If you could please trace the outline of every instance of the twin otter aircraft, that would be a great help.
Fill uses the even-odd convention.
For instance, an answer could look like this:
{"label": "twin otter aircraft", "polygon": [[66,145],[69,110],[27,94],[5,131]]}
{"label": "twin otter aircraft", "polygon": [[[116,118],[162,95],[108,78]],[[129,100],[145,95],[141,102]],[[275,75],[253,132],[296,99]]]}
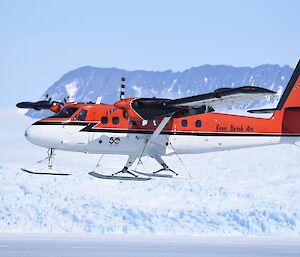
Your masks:
{"label": "twin otter aircraft", "polygon": [[[263,88],[250,86],[235,88],[220,88],[211,93],[177,99],[143,98],[124,98],[124,85],[121,85],[121,100],[113,104],[94,103],[58,102],[50,99],[37,102],[26,102],[18,103],[17,107],[37,110],[48,109],[55,113],[53,116],[39,120],[27,129],[25,133],[26,139],[32,143],[42,147],[48,148],[48,172],[36,172],[29,169],[22,169],[27,172],[37,174],[60,175],[68,175],[70,174],[56,172],[52,167],[52,161],[54,150],[74,151],[97,154],[105,154],[128,155],[128,160],[122,170],[111,175],[103,175],[95,171],[88,174],[103,179],[138,180],[147,180],[153,177],[161,177],[176,178],[178,174],[165,163],[161,156],[176,154],[197,154],[201,153],[286,143],[293,143],[300,140],[300,60],[276,108],[272,109],[249,110],[250,113],[262,114],[270,113],[272,118],[262,118],[227,114],[214,112],[216,107],[227,107],[237,103],[245,103],[275,94],[275,92]],[[144,156],[151,156],[163,167],[159,170],[151,173],[146,173],[128,170],[138,158],[139,160]]]}

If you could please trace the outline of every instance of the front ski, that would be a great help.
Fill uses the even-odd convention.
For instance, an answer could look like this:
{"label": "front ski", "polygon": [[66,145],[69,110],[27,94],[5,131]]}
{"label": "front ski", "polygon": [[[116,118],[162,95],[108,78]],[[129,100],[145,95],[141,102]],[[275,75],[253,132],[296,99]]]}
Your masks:
{"label": "front ski", "polygon": [[37,172],[33,171],[23,168],[20,169],[25,172],[30,174],[41,175],[53,175],[62,176],[66,176],[71,175],[71,173],[67,173],[53,172]]}
{"label": "front ski", "polygon": [[130,176],[132,177],[127,176],[123,176],[113,175],[115,176],[109,175],[103,175],[99,173],[93,172],[89,172],[88,174],[94,177],[102,179],[114,180],[118,180],[135,181],[147,181],[151,179],[150,177],[138,177]]}

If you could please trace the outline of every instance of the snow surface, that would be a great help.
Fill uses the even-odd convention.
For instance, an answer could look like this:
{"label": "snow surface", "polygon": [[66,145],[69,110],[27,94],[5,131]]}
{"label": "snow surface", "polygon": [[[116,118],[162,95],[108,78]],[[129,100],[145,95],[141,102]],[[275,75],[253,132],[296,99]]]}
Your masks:
{"label": "snow surface", "polygon": [[[99,156],[79,153],[58,152],[55,160],[61,170],[74,173],[68,177],[56,177],[31,175],[21,172],[19,168],[24,167],[44,157],[46,151],[27,142],[24,137],[24,131],[34,120],[18,114],[16,109],[1,109],[0,144],[0,233],[17,232],[39,233],[44,232],[62,233],[67,232],[78,233],[166,235],[231,235],[300,237],[300,148],[293,145],[282,145],[234,151],[180,156],[193,179],[189,180],[164,180],[155,179],[145,182],[104,181],[91,177],[87,173],[93,170]],[[126,156],[105,156],[103,166],[104,172],[118,171],[125,162]],[[167,157],[166,161],[171,167],[185,174],[185,169],[176,157]],[[144,158],[144,164],[149,172],[159,167],[150,158]]]}
{"label": "snow surface", "polygon": [[226,257],[230,256],[247,257],[292,257],[299,256],[300,252],[300,239],[264,238],[217,237],[197,237],[185,236],[178,237],[170,236],[166,237],[158,236],[110,236],[96,235],[44,234],[32,235],[0,234],[0,256],[11,257],[31,257],[36,256],[51,257],[55,256],[66,257],[106,257],[110,256],[127,257],[175,257],[206,257],[211,256]]}

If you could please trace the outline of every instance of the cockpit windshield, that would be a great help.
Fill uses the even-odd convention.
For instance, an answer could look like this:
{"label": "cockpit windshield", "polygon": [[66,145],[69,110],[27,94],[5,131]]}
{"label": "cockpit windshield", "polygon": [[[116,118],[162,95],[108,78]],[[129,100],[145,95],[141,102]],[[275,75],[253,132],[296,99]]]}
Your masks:
{"label": "cockpit windshield", "polygon": [[79,108],[69,107],[64,107],[60,112],[55,115],[50,117],[51,118],[68,118],[72,117],[72,116],[78,109]]}

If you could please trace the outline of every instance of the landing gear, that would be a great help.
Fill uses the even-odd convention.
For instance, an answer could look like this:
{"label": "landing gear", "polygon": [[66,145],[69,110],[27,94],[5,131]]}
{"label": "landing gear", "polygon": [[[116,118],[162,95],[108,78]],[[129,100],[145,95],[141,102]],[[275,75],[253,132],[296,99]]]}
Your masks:
{"label": "landing gear", "polygon": [[162,171],[169,171],[177,176],[179,174],[177,173],[173,170],[168,167],[165,163],[161,164],[161,165],[164,167],[158,170],[153,172],[153,174],[157,174]]}
{"label": "landing gear", "polygon": [[[153,155],[155,156],[151,156],[162,166],[162,168],[158,170],[151,173],[150,173],[135,171],[135,173],[146,176],[150,177],[159,178],[168,178],[185,179],[189,179],[192,177],[179,176],[179,174],[174,171],[175,170],[170,169],[160,156],[156,155]],[[168,174],[166,172],[169,172],[172,174]],[[162,171],[167,171],[165,172]]]}
{"label": "landing gear", "polygon": [[[102,179],[119,180],[142,181],[145,181],[150,180],[150,177],[145,175],[141,176],[136,175],[134,172],[129,171],[129,169],[132,165],[136,159],[136,157],[134,156],[129,156],[125,166],[124,165],[123,169],[117,172],[110,175],[104,175],[96,172],[96,170],[89,173],[89,175]],[[122,175],[118,175],[121,174],[128,174],[131,176]],[[96,167],[100,166],[98,161],[98,163]]]}
{"label": "landing gear", "polygon": [[48,168],[51,169],[52,169],[53,165],[54,151],[53,147],[52,149],[51,147],[50,150],[49,148],[47,152],[48,156],[47,158],[48,160]]}
{"label": "landing gear", "polygon": [[121,173],[126,173],[132,175],[134,177],[139,177],[136,175],[132,172],[128,170],[129,168],[130,167],[131,167],[134,162],[136,158],[132,156],[129,156],[125,166],[124,166],[122,170],[112,174],[111,176],[114,176]]}
{"label": "landing gear", "polygon": [[[64,176],[71,175],[71,173],[63,173],[53,168],[54,150],[56,149],[51,148],[47,150],[47,157],[37,162],[30,167],[26,168],[21,168],[21,170],[27,173],[39,175],[53,175]],[[44,162],[47,161],[47,168],[42,167],[42,163]]]}
{"label": "landing gear", "polygon": [[126,173],[132,175],[134,177],[139,177],[132,172],[128,170],[128,167],[124,166],[124,168],[122,170],[112,174],[111,176],[114,176],[121,173]]}
{"label": "landing gear", "polygon": [[[111,180],[117,180],[138,181],[146,181],[151,179],[152,178],[168,178],[185,179],[189,179],[190,177],[179,176],[174,170],[170,169],[160,156],[153,156],[162,166],[163,167],[159,170],[151,173],[141,172],[136,170],[132,170],[130,171],[129,169],[133,164],[137,157],[133,156],[129,156],[127,161],[123,169],[110,175],[105,175],[98,172],[96,172],[97,168],[100,167],[100,163],[103,157],[103,155],[102,155],[99,160],[96,166],[94,171],[88,173],[90,175],[97,178]],[[170,172],[172,174],[167,174],[166,172]],[[165,172],[162,171],[167,171]]]}
{"label": "landing gear", "polygon": [[161,157],[162,156],[156,155],[153,156],[153,157],[163,168],[160,169],[152,173],[155,174],[156,174],[162,171],[168,171],[176,175],[177,177],[178,173],[177,173],[173,170],[168,167],[168,166]]}

